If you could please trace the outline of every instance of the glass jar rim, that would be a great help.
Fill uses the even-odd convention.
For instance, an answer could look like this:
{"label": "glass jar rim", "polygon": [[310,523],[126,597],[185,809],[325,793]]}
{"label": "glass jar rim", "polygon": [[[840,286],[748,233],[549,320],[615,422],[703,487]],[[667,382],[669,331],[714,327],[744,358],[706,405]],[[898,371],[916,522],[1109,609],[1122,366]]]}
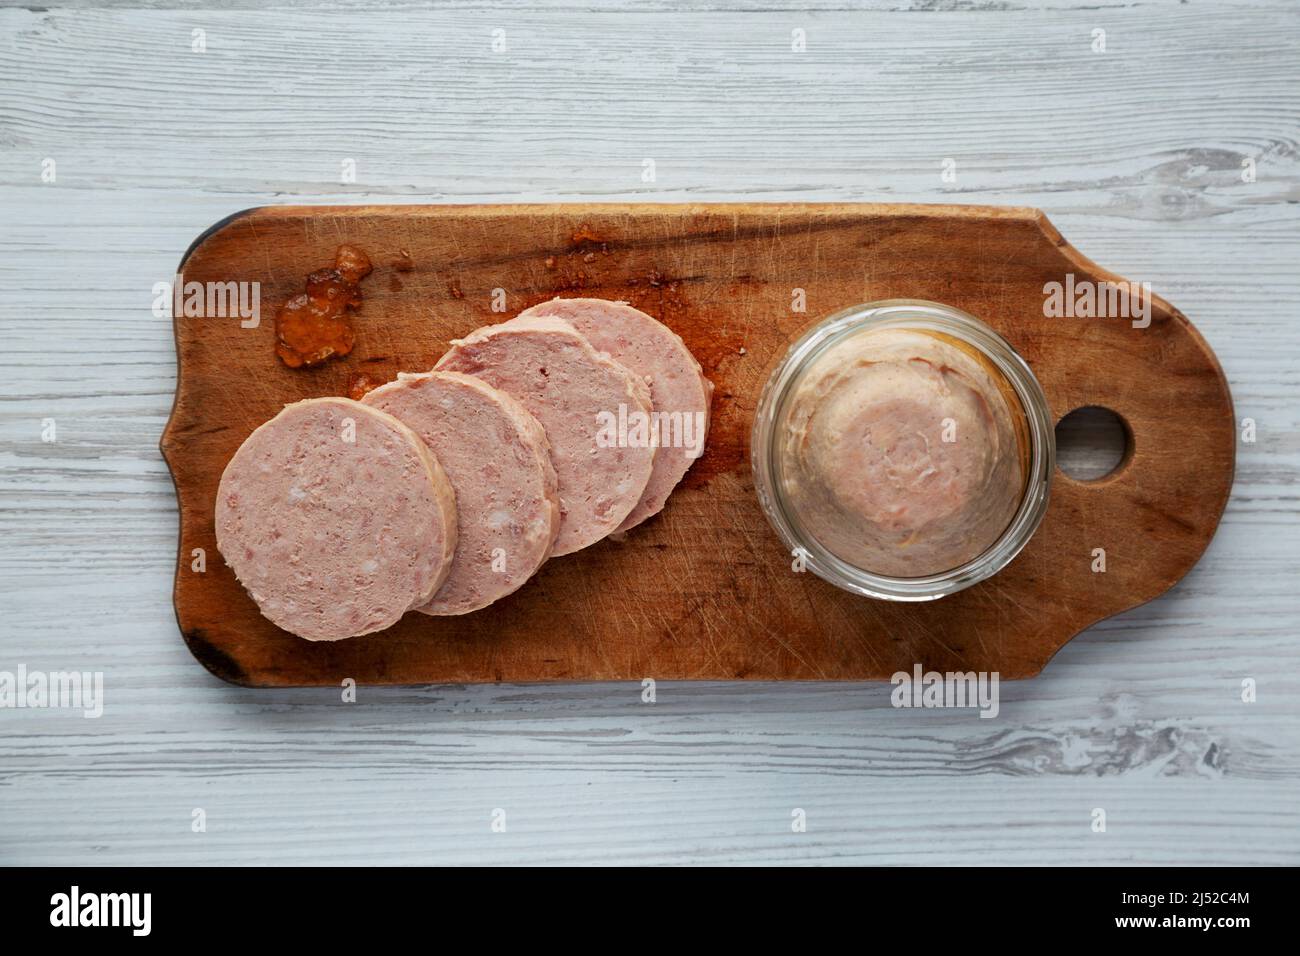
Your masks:
{"label": "glass jar rim", "polygon": [[[834,585],[863,596],[894,601],[930,601],[955,593],[997,573],[1019,554],[1039,526],[1046,511],[1055,463],[1055,440],[1053,423],[1046,396],[1027,362],[991,327],[962,310],[935,301],[891,298],[843,309],[807,327],[775,366],[760,396],[751,433],[751,466],[760,503],[770,523],[791,554],[801,558],[806,568]],[[1010,523],[985,551],[951,570],[920,577],[894,577],[864,570],[835,555],[810,536],[804,535],[786,502],[780,478],[777,432],[795,383],[819,356],[851,335],[880,328],[912,328],[951,334],[979,350],[1000,372],[1013,389],[1021,405],[1029,432],[1029,468],[1020,504]]]}

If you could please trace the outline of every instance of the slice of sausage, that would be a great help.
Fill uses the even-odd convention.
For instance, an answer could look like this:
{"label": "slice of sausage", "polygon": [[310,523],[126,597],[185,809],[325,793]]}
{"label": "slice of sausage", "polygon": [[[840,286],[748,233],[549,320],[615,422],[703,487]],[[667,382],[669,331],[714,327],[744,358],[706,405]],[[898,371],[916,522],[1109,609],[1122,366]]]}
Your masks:
{"label": "slice of sausage", "polygon": [[396,622],[406,610],[429,601],[449,573],[457,536],[455,502],[451,485],[434,456],[416,434],[388,413],[344,398],[320,398],[294,403],[254,431],[237,451],[222,474],[216,502],[217,547],[264,615],[282,629],[312,641],[332,641],[379,631]]}
{"label": "slice of sausage", "polygon": [[551,447],[551,455],[558,481],[562,522],[551,554],[563,555],[585,548],[614,531],[638,502],[653,469],[654,446],[622,447],[601,439],[602,416],[651,410],[650,394],[644,383],[627,368],[592,347],[585,337],[561,319],[545,318],[517,319],[478,329],[456,342],[438,362],[434,370],[459,372],[477,377],[516,398],[541,423]]}
{"label": "slice of sausage", "polygon": [[546,301],[519,314],[518,319],[547,316],[565,319],[589,340],[591,344],[645,379],[650,388],[658,429],[659,447],[652,474],[642,497],[617,530],[626,531],[661,511],[674,488],[705,448],[713,386],[681,338],[651,316],[623,302],[583,298]]}
{"label": "slice of sausage", "polygon": [[451,372],[400,374],[397,380],[367,393],[362,402],[397,417],[420,436],[441,463],[455,491],[459,537],[450,573],[432,600],[416,609],[431,615],[464,614],[484,607],[519,588],[548,557],[560,525],[557,481],[543,427],[516,399],[475,377]]}

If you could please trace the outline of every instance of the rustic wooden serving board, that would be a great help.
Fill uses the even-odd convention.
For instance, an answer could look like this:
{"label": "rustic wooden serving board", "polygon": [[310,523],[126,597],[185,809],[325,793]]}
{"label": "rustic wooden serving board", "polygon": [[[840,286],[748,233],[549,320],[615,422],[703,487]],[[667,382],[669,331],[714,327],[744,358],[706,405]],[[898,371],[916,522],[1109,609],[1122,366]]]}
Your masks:
{"label": "rustic wooden serving board", "polygon": [[[179,387],[161,447],[176,482],[181,521],[175,604],[181,632],[194,655],[219,678],[255,686],[338,684],[344,678],[376,683],[678,679],[883,679],[912,668],[999,671],[1004,678],[1032,677],[1079,630],[1163,593],[1194,565],[1215,532],[1233,480],[1235,432],[1230,392],[1213,352],[1180,312],[1153,296],[1150,327],[1140,330],[1125,319],[1043,318],[1044,283],[1119,279],[1078,254],[1036,209],[849,204],[617,205],[261,208],[237,214],[201,236],[182,261],[185,282],[261,282],[261,324],[244,329],[237,318],[175,318]],[[247,435],[287,403],[312,396],[345,394],[357,372],[379,381],[430,367],[452,339],[558,294],[630,300],[680,333],[716,385],[709,446],[660,515],[620,540],[550,561],[521,591],[482,611],[453,619],[411,614],[386,632],[331,644],[304,642],[266,622],[217,553],[213,527],[215,492],[224,466]],[[899,296],[937,300],[968,311],[996,328],[1034,367],[1057,419],[1080,406],[1101,405],[1117,412],[1131,429],[1131,454],[1115,473],[1097,482],[1077,482],[1057,472],[1046,519],[1022,555],[995,577],[947,599],[925,604],[895,604],[850,595],[807,573],[799,575],[759,508],[750,478],[748,438],[757,397],[771,367],[802,327],[846,306]],[[344,241],[361,247],[373,260],[352,354],[313,370],[288,370],[274,356],[274,312]],[[807,313],[791,311],[795,288],[806,290]],[[1106,549],[1106,573],[1092,572],[1094,548]],[[506,313],[492,311],[494,290],[505,290]],[[195,549],[203,549],[206,570],[195,572]]]}

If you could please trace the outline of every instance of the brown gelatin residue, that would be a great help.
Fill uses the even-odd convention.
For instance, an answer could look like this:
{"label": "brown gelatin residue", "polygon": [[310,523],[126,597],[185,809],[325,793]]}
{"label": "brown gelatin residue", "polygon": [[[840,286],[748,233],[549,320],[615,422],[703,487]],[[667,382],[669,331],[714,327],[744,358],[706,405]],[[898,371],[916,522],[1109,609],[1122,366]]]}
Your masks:
{"label": "brown gelatin residue", "polygon": [[359,401],[368,393],[378,387],[382,383],[374,380],[368,375],[364,373],[356,373],[350,377],[347,388],[347,396],[355,401]]}
{"label": "brown gelatin residue", "polygon": [[289,299],[276,315],[276,354],[290,368],[318,365],[333,357],[346,356],[354,346],[355,334],[349,312],[362,304],[360,281],[372,272],[372,264],[363,251],[345,243],[337,248],[335,265],[311,273],[306,279],[306,291]]}

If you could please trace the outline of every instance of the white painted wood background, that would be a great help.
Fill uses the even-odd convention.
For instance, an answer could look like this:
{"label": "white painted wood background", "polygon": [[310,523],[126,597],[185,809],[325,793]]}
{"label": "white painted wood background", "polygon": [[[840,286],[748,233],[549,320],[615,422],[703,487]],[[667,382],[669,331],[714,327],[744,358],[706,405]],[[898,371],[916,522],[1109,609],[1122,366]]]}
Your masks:
{"label": "white painted wood background", "polygon": [[[61,710],[0,710],[0,863],[63,863],[1300,863],[1300,402],[1300,7],[1293,3],[907,2],[855,4],[834,0],[805,12],[726,4],[464,3],[437,8],[351,0],[319,12],[300,2],[71,2],[2,3],[0,18],[0,668],[104,670],[107,710],[99,721]],[[176,531],[174,493],[156,446],[172,400],[175,368],[170,323],[150,315],[151,285],[170,276],[187,243],[215,219],[263,203],[575,200],[580,199],[949,201],[1038,205],[1087,256],[1155,289],[1187,312],[1220,354],[1241,416],[1256,419],[1258,442],[1240,447],[1237,482],[1220,533],[1199,566],[1167,596],[1077,637],[1036,680],[1003,687],[1001,716],[891,710],[884,684],[661,684],[651,706],[633,684],[365,689],[350,706],[332,689],[267,692],[224,686],[189,658],[169,604]],[[339,186],[342,159],[356,159],[357,184]],[[57,420],[58,443],[40,442],[42,419]],[[508,832],[490,832],[492,809],[507,810]],[[807,811],[807,833],[791,833],[791,809]],[[657,183],[640,182],[642,159],[657,161]],[[1240,701],[1245,677],[1258,681],[1258,702]],[[1107,833],[1090,830],[1094,807],[1108,812]],[[956,183],[940,182],[943,159],[957,160]],[[791,30],[806,30],[807,52],[791,52]],[[57,183],[41,183],[44,159],[57,161]],[[207,832],[191,832],[193,809],[206,811]],[[193,30],[205,31],[207,52],[191,52]],[[1257,182],[1241,181],[1245,158],[1257,163]],[[492,52],[492,31],[504,30],[508,50]]]}

